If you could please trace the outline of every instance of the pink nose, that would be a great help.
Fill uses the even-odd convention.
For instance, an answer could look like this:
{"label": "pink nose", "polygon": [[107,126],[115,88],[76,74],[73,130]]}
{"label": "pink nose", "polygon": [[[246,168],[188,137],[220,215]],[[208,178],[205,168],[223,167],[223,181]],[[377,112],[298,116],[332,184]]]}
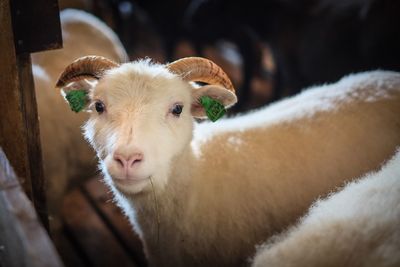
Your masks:
{"label": "pink nose", "polygon": [[128,171],[128,170],[133,168],[139,164],[143,159],[143,154],[139,153],[135,153],[128,156],[116,153],[115,152],[113,158],[114,160],[120,168],[124,169],[124,171]]}

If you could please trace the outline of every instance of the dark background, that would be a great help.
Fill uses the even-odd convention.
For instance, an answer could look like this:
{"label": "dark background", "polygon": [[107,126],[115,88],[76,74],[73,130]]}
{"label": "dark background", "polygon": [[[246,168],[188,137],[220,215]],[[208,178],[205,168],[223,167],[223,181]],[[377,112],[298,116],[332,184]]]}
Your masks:
{"label": "dark background", "polygon": [[283,97],[297,93],[308,86],[336,81],[345,75],[356,72],[375,69],[385,69],[396,70],[400,69],[400,2],[396,0],[252,0],[241,1],[221,0],[181,0],[167,1],[145,0],[65,0],[60,2],[60,8],[71,7],[79,7],[91,12],[103,20],[117,32],[132,59],[148,56],[162,62],[170,61],[183,56],[196,55],[211,58],[223,67],[232,79],[238,91],[239,102],[234,111],[242,111],[261,106]]}

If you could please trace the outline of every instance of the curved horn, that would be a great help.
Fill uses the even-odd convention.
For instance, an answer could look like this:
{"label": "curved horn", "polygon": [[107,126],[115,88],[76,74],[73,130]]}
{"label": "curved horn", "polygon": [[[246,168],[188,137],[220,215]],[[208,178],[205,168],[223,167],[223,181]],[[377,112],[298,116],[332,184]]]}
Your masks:
{"label": "curved horn", "polygon": [[66,86],[68,83],[85,78],[92,78],[99,79],[103,76],[105,71],[120,66],[117,63],[106,58],[99,56],[87,56],[79,58],[66,67],[64,71],[60,76],[55,87],[60,88]]}
{"label": "curved horn", "polygon": [[172,72],[178,75],[182,76],[183,79],[187,81],[193,81],[202,82],[210,84],[219,85],[225,88],[234,93],[236,92],[230,80],[225,72],[217,65],[213,62],[207,59],[199,57],[187,57],[175,61],[167,65],[167,68]]}

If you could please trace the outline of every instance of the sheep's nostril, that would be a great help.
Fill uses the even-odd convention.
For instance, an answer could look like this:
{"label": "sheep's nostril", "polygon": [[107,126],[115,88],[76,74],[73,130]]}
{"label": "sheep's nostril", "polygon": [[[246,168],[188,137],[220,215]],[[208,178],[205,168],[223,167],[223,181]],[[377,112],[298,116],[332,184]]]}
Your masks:
{"label": "sheep's nostril", "polygon": [[120,167],[124,169],[128,166],[128,160],[126,160],[123,156],[116,154],[115,154],[113,158],[114,158],[114,160],[117,164]]}
{"label": "sheep's nostril", "polygon": [[126,170],[129,169],[131,169],[136,166],[141,162],[143,161],[143,155],[140,153],[135,153],[127,157],[126,157],[120,154],[114,154],[114,156],[113,158],[117,165],[119,167]]}
{"label": "sheep's nostril", "polygon": [[120,165],[120,167],[124,168],[124,164],[122,160],[117,158],[117,159],[114,160]]}
{"label": "sheep's nostril", "polygon": [[133,162],[132,160],[131,166],[135,164],[136,163],[138,163],[142,160],[134,160]]}
{"label": "sheep's nostril", "polygon": [[129,166],[132,167],[136,164],[140,163],[143,159],[143,158],[142,154],[137,153],[137,154],[132,155],[129,161]]}

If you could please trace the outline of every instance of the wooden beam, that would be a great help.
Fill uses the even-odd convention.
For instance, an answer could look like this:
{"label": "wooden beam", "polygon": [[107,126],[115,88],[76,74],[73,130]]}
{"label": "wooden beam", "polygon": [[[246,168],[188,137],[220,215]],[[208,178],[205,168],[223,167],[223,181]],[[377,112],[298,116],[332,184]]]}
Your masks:
{"label": "wooden beam", "polygon": [[17,178],[4,153],[0,147],[0,266],[15,267],[61,267],[62,264],[49,237],[39,222],[32,205],[22,190]]}
{"label": "wooden beam", "polygon": [[44,225],[48,230],[48,221],[46,209],[43,174],[42,160],[40,146],[39,129],[36,103],[31,70],[30,55],[24,54],[16,55],[14,43],[14,38],[11,21],[10,6],[10,0],[2,0],[0,3],[0,33],[0,72],[0,113],[2,118],[0,121],[0,145],[4,150],[12,165],[13,165],[26,194],[32,201]]}
{"label": "wooden beam", "polygon": [[53,49],[62,48],[62,37],[60,29],[60,23],[58,1],[56,0],[36,0],[32,1],[20,0],[12,0],[10,4],[11,6],[11,13],[14,36],[15,48],[17,54],[30,53]]}
{"label": "wooden beam", "polygon": [[20,87],[19,76],[14,46],[10,15],[9,0],[0,1],[0,33],[1,31],[0,40],[0,66],[0,93],[2,97],[0,99],[0,113],[2,117],[0,121],[0,146],[2,146],[10,161],[15,166],[15,170],[25,191],[30,198],[32,197],[32,190],[30,181],[25,180],[30,177],[29,174],[27,154],[26,129],[23,120]]}
{"label": "wooden beam", "polygon": [[32,72],[32,68],[31,59],[29,54],[19,54],[17,58],[18,74],[21,86],[22,109],[23,119],[25,124],[26,134],[28,166],[30,174],[30,180],[32,184],[32,193],[34,206],[46,229],[48,229],[48,215],[46,201],[46,190],[43,169],[42,155],[41,150],[40,133],[36,97]]}

